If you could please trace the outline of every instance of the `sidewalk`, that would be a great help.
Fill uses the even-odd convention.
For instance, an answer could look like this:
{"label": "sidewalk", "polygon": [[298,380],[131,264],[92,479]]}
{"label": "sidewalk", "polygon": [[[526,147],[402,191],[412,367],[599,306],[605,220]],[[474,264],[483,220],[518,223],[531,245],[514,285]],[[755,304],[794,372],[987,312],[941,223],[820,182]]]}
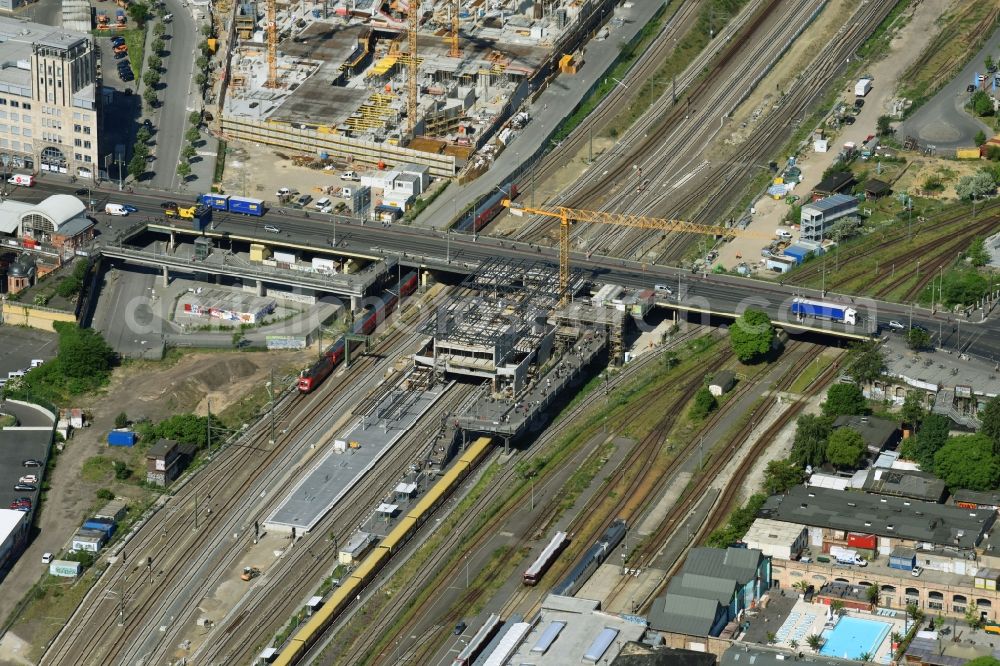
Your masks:
{"label": "sidewalk", "polygon": [[549,142],[549,138],[562,121],[582,100],[596,81],[605,74],[620,53],[622,43],[631,41],[661,7],[660,2],[633,2],[631,7],[620,6],[615,9],[614,16],[625,20],[620,26],[609,21],[604,24],[610,34],[603,40],[592,39],[586,43],[586,57],[583,65],[576,75],[558,75],[528,109],[532,119],[526,126],[497,158],[486,173],[464,186],[449,188],[446,195],[435,200],[416,221],[416,225],[442,228],[451,224],[455,210],[463,210],[507,181],[529,157]]}

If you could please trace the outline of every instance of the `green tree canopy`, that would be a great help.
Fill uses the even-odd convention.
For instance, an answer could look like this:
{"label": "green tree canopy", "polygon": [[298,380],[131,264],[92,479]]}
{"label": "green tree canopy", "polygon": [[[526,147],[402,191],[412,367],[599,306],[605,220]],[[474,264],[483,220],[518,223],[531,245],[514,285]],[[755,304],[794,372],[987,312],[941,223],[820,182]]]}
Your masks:
{"label": "green tree canopy", "polygon": [[788,459],[776,459],[768,462],[764,475],[764,482],[765,490],[770,494],[776,494],[783,493],[802,482],[804,477],[803,469]]}
{"label": "green tree canopy", "polygon": [[885,361],[883,353],[878,344],[874,342],[862,342],[855,345],[852,349],[852,356],[847,373],[857,384],[865,384],[879,379],[885,371]]}
{"label": "green tree canopy", "polygon": [[731,346],[738,359],[745,363],[757,361],[770,351],[774,336],[774,328],[768,315],[761,310],[747,309],[740,317],[735,320],[729,330]]}
{"label": "green tree canopy", "polygon": [[139,26],[143,26],[150,15],[150,10],[147,4],[140,2],[131,2],[128,6],[126,11],[131,19]]}
{"label": "green tree canopy", "polygon": [[980,170],[975,173],[960,178],[956,186],[956,194],[961,199],[970,200],[974,197],[981,198],[993,192],[996,187],[995,181],[993,175],[988,171],[984,170]]}
{"label": "green tree canopy", "polygon": [[878,135],[885,135],[891,133],[891,128],[892,118],[888,115],[882,115],[878,117],[876,125]]}
{"label": "green tree canopy", "polygon": [[861,388],[854,384],[838,383],[830,387],[827,394],[827,399],[822,405],[822,411],[825,416],[834,417],[845,415],[860,415],[868,413],[867,404]]}
{"label": "green tree canopy", "polygon": [[146,171],[146,161],[145,157],[139,154],[135,154],[129,162],[128,165],[128,171],[130,176],[135,180],[139,180]]}
{"label": "green tree canopy", "polygon": [[96,375],[104,375],[111,369],[115,356],[113,351],[98,332],[89,328],[78,328],[74,323],[58,322],[54,324],[59,335],[59,351],[57,362],[60,370],[65,376],[75,379],[88,379]]}
{"label": "green tree canopy", "polygon": [[981,426],[979,433],[989,438],[993,443],[993,450],[995,454],[1000,454],[1000,397],[993,397],[987,401],[984,409],[979,412],[979,417]]}
{"label": "green tree canopy", "polygon": [[827,459],[834,465],[841,468],[856,468],[862,459],[866,450],[864,439],[860,433],[850,428],[842,427],[833,431],[829,436],[826,452]]}
{"label": "green tree canopy", "polygon": [[159,439],[168,439],[177,441],[181,443],[193,444],[200,448],[205,446],[207,442],[208,422],[208,417],[191,414],[176,414],[156,424],[147,423],[138,426],[137,430],[144,442],[152,443]]}
{"label": "green tree canopy", "polygon": [[989,253],[986,248],[985,243],[985,238],[978,237],[973,240],[967,253],[970,263],[976,267],[982,267],[989,263],[991,258]]}
{"label": "green tree canopy", "polygon": [[965,666],[1000,666],[1000,660],[990,656],[982,656],[965,662]]}
{"label": "green tree canopy", "polygon": [[989,288],[988,279],[975,270],[952,270],[945,273],[941,290],[941,297],[946,306],[963,305],[970,305],[976,302]]}
{"label": "green tree canopy", "polygon": [[703,386],[696,393],[691,407],[689,411],[689,416],[695,420],[702,420],[712,411],[716,408],[717,404],[716,398],[712,394],[707,386]]}
{"label": "green tree canopy", "polygon": [[832,419],[827,417],[806,414],[799,417],[796,423],[796,430],[790,457],[793,462],[801,466],[810,465],[817,468],[826,462],[826,450],[829,436],[832,429]]}
{"label": "green tree canopy", "polygon": [[182,178],[180,179],[185,180],[191,175],[191,169],[190,165],[186,162],[181,162],[177,168],[177,174]]}
{"label": "green tree canopy", "polygon": [[906,339],[907,345],[911,350],[918,351],[928,349],[931,344],[931,338],[928,332],[921,328],[910,328],[906,334]]}
{"label": "green tree canopy", "polygon": [[901,411],[901,416],[904,422],[911,426],[911,430],[917,430],[925,415],[922,400],[922,395],[915,390],[911,390],[906,395]]}
{"label": "green tree canopy", "polygon": [[993,441],[984,434],[951,437],[934,456],[934,470],[937,476],[944,480],[949,489],[957,489],[986,490],[996,488],[1000,481],[1000,463],[993,451]]}
{"label": "green tree canopy", "polygon": [[947,417],[939,414],[929,413],[924,416],[919,432],[914,436],[905,439],[901,445],[901,454],[905,457],[916,461],[924,471],[934,471],[934,456],[947,442],[951,425]]}

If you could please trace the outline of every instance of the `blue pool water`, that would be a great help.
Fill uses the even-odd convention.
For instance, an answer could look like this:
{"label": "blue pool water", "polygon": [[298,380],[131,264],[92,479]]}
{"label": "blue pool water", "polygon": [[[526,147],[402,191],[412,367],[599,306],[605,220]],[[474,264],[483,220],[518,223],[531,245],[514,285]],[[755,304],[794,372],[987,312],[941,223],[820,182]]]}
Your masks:
{"label": "blue pool water", "polygon": [[827,656],[851,659],[857,659],[861,655],[867,652],[873,655],[880,646],[891,629],[892,625],[884,622],[845,616],[841,618],[833,629],[824,632],[825,642],[819,653]]}

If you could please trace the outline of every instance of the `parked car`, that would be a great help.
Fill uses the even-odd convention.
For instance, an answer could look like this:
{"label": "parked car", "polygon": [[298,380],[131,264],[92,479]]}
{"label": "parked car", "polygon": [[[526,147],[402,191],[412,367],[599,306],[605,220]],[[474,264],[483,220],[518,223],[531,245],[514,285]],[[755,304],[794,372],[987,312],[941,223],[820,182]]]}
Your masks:
{"label": "parked car", "polygon": [[454,635],[461,635],[466,630],[467,624],[463,621],[461,621],[455,625],[454,631]]}
{"label": "parked car", "polygon": [[27,459],[22,462],[23,467],[42,467],[43,463],[36,459]]}
{"label": "parked car", "polygon": [[129,213],[134,213],[138,212],[138,208],[135,207],[131,205],[125,204],[121,206]]}
{"label": "parked car", "polygon": [[974,84],[969,84],[966,88],[966,92],[969,93],[973,93],[975,92],[977,88]]}
{"label": "parked car", "polygon": [[301,208],[307,205],[312,200],[312,196],[308,194],[302,194],[295,200],[294,207]]}
{"label": "parked car", "polygon": [[18,483],[29,484],[33,484],[38,482],[38,477],[32,473],[28,475],[24,475],[19,478]]}
{"label": "parked car", "polygon": [[23,483],[19,483],[14,486],[14,491],[27,492],[33,492],[37,490],[37,486],[30,484]]}
{"label": "parked car", "polygon": [[900,322],[896,320],[892,320],[888,322],[889,329],[898,330],[905,330],[906,327]]}
{"label": "parked car", "polygon": [[273,225],[267,224],[264,226],[264,230],[270,233],[276,233],[274,234],[280,233],[280,229]]}
{"label": "parked car", "polygon": [[857,108],[862,108],[864,105],[864,99],[862,98],[856,98],[854,102],[854,106]]}
{"label": "parked car", "polygon": [[53,559],[53,554],[50,552],[45,552],[42,556],[42,563],[45,564],[49,564]]}
{"label": "parked car", "polygon": [[176,210],[178,207],[178,203],[171,201],[160,202],[160,207],[164,210]]}
{"label": "parked car", "polygon": [[911,571],[911,575],[915,577],[919,577],[922,574],[923,570],[922,568],[918,566],[914,566],[912,570]]}
{"label": "parked car", "polygon": [[128,55],[127,51],[125,52],[116,52],[114,55],[114,59],[119,60],[126,58]]}

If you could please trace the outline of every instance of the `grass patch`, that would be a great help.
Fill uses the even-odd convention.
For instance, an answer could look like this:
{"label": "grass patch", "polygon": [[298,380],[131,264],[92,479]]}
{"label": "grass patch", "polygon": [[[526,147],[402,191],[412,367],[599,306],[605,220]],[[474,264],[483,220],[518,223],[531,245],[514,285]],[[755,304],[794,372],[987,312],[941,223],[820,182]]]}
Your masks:
{"label": "grass patch", "polygon": [[139,80],[144,60],[144,53],[146,34],[144,28],[136,28],[127,30],[122,33],[128,48],[129,60],[133,73],[137,81]]}
{"label": "grass patch", "polygon": [[450,181],[445,180],[442,185],[429,195],[417,199],[411,209],[406,212],[401,220],[405,223],[410,223],[415,219],[449,187]]}
{"label": "grass patch", "polygon": [[0,414],[0,429],[17,425],[17,420],[15,416],[10,414]]}
{"label": "grass patch", "polygon": [[833,358],[825,354],[821,354],[800,374],[792,384],[789,390],[790,393],[802,393],[811,385],[822,372],[832,364]]}
{"label": "grass patch", "polygon": [[114,461],[103,456],[94,456],[87,459],[84,463],[81,470],[81,478],[85,481],[96,484],[102,484],[108,482],[112,477],[114,473]]}
{"label": "grass patch", "polygon": [[220,189],[224,173],[227,147],[226,142],[220,140],[218,144],[218,149],[213,178],[213,188],[216,184],[220,184]]}
{"label": "grass patch", "polygon": [[30,648],[24,656],[34,663],[38,663],[47,645],[63,627],[98,577],[100,572],[95,572],[95,568],[90,568],[76,581],[46,574],[26,593],[25,599],[31,601],[17,619],[22,628],[18,633],[22,636],[31,636]]}

